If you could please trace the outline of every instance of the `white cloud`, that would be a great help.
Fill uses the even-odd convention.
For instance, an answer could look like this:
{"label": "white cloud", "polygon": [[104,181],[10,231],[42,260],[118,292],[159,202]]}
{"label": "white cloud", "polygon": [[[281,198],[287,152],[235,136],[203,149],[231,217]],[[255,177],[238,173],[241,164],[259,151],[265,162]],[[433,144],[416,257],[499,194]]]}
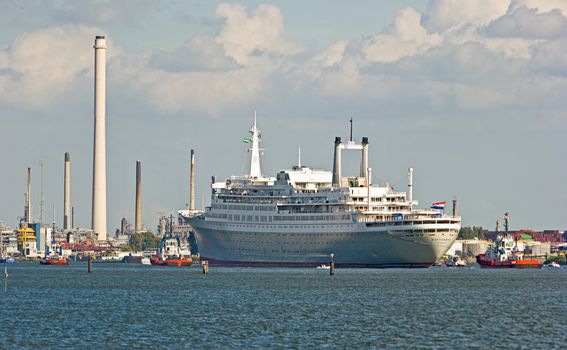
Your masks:
{"label": "white cloud", "polygon": [[173,72],[178,71],[219,71],[236,69],[238,66],[234,60],[226,55],[223,46],[216,42],[213,37],[206,36],[192,38],[179,47],[173,50],[164,50],[153,53],[149,65],[153,68],[159,68],[164,70]]}
{"label": "white cloud", "polygon": [[546,72],[552,75],[558,75],[567,76],[567,37],[556,40],[551,40],[540,43],[533,48],[533,60],[530,64],[535,72]]}
{"label": "white cloud", "polygon": [[331,67],[338,64],[343,60],[347,46],[349,42],[345,40],[341,40],[329,46],[327,49],[313,57],[308,64],[307,71],[316,77],[320,75],[321,70]]}
{"label": "white cloud", "polygon": [[[147,98],[148,103],[159,111],[170,113],[201,111],[213,116],[259,99],[275,102],[285,98],[271,88],[285,89],[286,97],[300,99],[310,96],[338,98],[370,106],[381,100],[399,108],[416,108],[431,108],[435,110],[494,109],[505,105],[537,103],[538,88],[550,93],[548,87],[562,84],[544,84],[545,79],[567,74],[565,34],[555,23],[565,21],[557,11],[537,12],[517,3],[511,6],[509,1],[496,2],[435,0],[430,3],[426,17],[414,9],[406,8],[399,12],[391,26],[366,39],[337,41],[319,53],[296,55],[302,48],[284,37],[284,18],[277,6],[261,5],[249,12],[244,6],[223,4],[217,7],[216,16],[222,19],[219,31],[190,38],[177,47],[139,54],[126,52],[117,47],[109,48],[109,83],[119,85]],[[71,89],[76,80],[91,74],[93,62],[92,43],[94,35],[102,32],[90,27],[63,26],[30,33],[19,38],[7,49],[0,52],[0,101],[13,104],[25,101],[27,106],[46,106]],[[538,29],[553,36],[533,38]],[[538,81],[533,86],[526,81]],[[431,27],[441,31],[432,32]]]}
{"label": "white cloud", "polygon": [[504,37],[541,38],[551,38],[565,36],[567,33],[567,18],[560,13],[559,10],[554,10],[544,13],[537,13],[535,9],[529,9],[523,6],[516,8],[506,15],[494,21],[486,28],[486,32],[496,36]]}
{"label": "white cloud", "polygon": [[269,63],[257,60],[253,66],[228,71],[172,72],[151,68],[144,66],[132,70],[128,78],[138,90],[148,94],[150,102],[159,110],[169,113],[184,111],[203,111],[212,116],[232,106],[239,105],[251,99],[260,92],[266,78],[273,70]]}
{"label": "white cloud", "polygon": [[341,63],[323,71],[319,78],[319,85],[323,93],[333,96],[343,96],[341,97],[351,96],[357,92],[362,84],[363,78],[359,71],[356,62],[350,57],[346,57]]}
{"label": "white cloud", "polygon": [[431,48],[441,44],[442,38],[437,34],[428,34],[426,29],[421,24],[421,15],[415,10],[411,8],[406,8],[396,17],[394,25],[390,33],[379,34],[363,42],[362,52],[365,59],[374,62],[382,62],[389,63],[397,61],[402,58],[422,54]]}
{"label": "white cloud", "polygon": [[216,38],[217,42],[223,46],[227,55],[231,57],[238,63],[242,65],[248,64],[251,55],[265,53],[280,55],[292,55],[301,51],[302,47],[298,44],[289,41],[283,37],[283,16],[278,8],[272,5],[259,5],[255,11],[249,16],[242,5],[234,4],[222,4],[217,7],[216,16],[225,20],[225,25],[220,33]]}
{"label": "white cloud", "polygon": [[544,13],[549,12],[554,10],[558,10],[565,16],[567,16],[567,0],[516,0],[515,3],[518,6],[524,6],[530,9],[535,9],[539,13]]}
{"label": "white cloud", "polygon": [[511,2],[510,0],[468,0],[464,1],[460,0],[429,0],[427,7],[427,14],[426,27],[437,32],[442,32],[468,25],[480,26],[485,25],[498,18],[505,15]]}
{"label": "white cloud", "polygon": [[81,26],[60,26],[37,31],[19,37],[0,57],[0,61],[4,62],[4,71],[0,73],[0,88],[3,92],[1,99],[10,104],[19,104],[27,108],[37,108],[48,104],[63,95],[73,83],[78,76],[83,75],[92,69],[93,61],[92,43],[96,34],[103,33],[96,28]]}

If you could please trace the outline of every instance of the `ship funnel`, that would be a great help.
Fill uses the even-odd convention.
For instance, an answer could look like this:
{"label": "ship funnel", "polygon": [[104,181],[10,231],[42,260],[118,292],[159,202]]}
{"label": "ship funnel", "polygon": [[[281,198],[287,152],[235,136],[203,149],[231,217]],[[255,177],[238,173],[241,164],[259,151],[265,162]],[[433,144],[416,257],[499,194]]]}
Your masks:
{"label": "ship funnel", "polygon": [[334,157],[333,172],[332,183],[333,187],[340,187],[341,177],[341,137],[336,137],[335,140],[334,145],[335,143]]}
{"label": "ship funnel", "polygon": [[364,177],[368,186],[370,183],[368,172],[368,143],[369,145],[368,137],[363,137],[362,140],[362,156],[361,160],[360,177]]}
{"label": "ship funnel", "polygon": [[458,214],[457,199],[456,198],[452,200],[452,216],[457,218]]}

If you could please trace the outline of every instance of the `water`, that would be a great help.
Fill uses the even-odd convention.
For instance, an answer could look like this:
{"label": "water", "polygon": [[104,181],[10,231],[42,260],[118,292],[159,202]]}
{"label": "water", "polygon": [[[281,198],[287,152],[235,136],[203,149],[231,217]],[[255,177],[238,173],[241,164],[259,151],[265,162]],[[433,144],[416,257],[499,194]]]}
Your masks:
{"label": "water", "polygon": [[9,266],[8,293],[0,295],[0,349],[68,349],[91,348],[120,349],[134,348],[155,349],[292,348],[500,348],[547,349],[564,347],[567,342],[567,268],[534,270],[494,270],[439,268],[407,270],[338,269],[335,276],[329,276],[329,271],[312,269],[256,269],[211,267],[209,275],[202,275],[199,266],[188,268],[155,267],[125,264],[95,264],[90,275],[84,262],[65,267],[18,263]]}

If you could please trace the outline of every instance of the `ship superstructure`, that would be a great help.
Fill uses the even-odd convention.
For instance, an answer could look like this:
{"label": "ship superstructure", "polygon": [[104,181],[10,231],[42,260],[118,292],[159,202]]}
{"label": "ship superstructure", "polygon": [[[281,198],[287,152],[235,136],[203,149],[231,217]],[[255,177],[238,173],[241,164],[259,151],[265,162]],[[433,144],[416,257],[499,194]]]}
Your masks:
{"label": "ship superstructure", "polygon": [[[408,170],[408,193],[397,191],[392,186],[372,184],[372,172],[368,165],[368,152],[369,140],[365,137],[359,145],[351,139],[344,144],[339,136],[335,140],[335,151],[333,172],[313,169],[299,164],[289,169],[278,172],[275,177],[262,176],[260,165],[260,134],[255,120],[250,130],[251,156],[250,175],[232,177],[222,182],[212,181],[211,206],[202,214],[189,219],[196,236],[202,259],[214,264],[250,266],[316,266],[329,261],[329,255],[333,252],[336,266],[349,267],[428,267],[445,253],[456,239],[460,226],[460,217],[450,216],[439,210],[414,208],[417,204],[412,195],[413,169]],[[343,150],[356,150],[361,152],[360,177],[342,177],[341,156]]]}

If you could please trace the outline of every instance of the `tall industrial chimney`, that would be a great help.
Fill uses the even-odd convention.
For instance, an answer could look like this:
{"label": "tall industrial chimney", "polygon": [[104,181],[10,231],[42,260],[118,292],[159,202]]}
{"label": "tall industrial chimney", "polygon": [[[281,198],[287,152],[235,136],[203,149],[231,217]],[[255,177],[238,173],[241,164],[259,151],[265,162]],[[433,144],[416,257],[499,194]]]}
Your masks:
{"label": "tall industrial chimney", "polygon": [[30,223],[31,221],[31,169],[29,166],[27,169],[27,190],[25,198],[25,213],[24,218],[26,223]]}
{"label": "tall industrial chimney", "polygon": [[106,193],[106,164],[105,141],[105,87],[106,41],[104,36],[96,36],[94,48],[95,50],[95,77],[94,116],[94,144],[93,167],[93,182],[92,205],[92,228],[100,242],[107,240]]}
{"label": "tall industrial chimney", "polygon": [[195,156],[194,151],[195,150],[191,149],[191,154],[190,175],[190,183],[189,204],[189,210],[194,212],[195,208]]}
{"label": "tall industrial chimney", "polygon": [[65,152],[64,165],[64,208],[63,229],[68,231],[71,227],[71,220],[70,197],[70,154]]}
{"label": "tall industrial chimney", "polygon": [[136,233],[141,232],[142,229],[141,224],[142,208],[141,210],[141,161],[137,161],[136,164],[136,186],[135,221],[135,231]]}

